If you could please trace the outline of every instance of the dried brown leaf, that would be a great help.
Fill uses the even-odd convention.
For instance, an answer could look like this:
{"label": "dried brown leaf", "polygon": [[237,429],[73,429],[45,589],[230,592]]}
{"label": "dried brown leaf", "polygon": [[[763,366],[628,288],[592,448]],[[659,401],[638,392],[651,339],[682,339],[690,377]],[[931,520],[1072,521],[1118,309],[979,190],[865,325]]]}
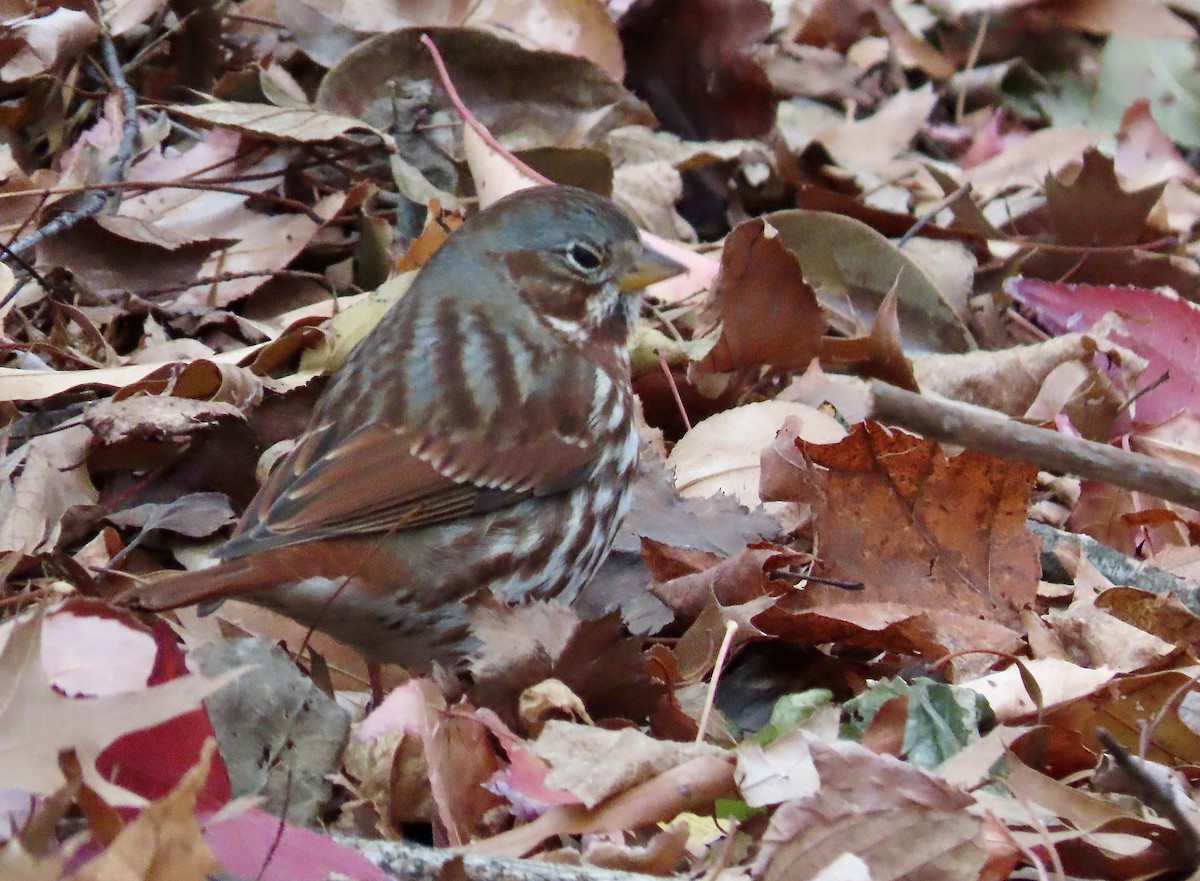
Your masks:
{"label": "dried brown leaf", "polygon": [[780,439],[764,457],[763,494],[765,498],[813,503],[821,556],[828,576],[864,584],[865,590],[852,594],[822,585],[808,585],[804,598],[814,606],[839,602],[897,602],[995,619],[1003,624],[1017,624],[1017,611],[1034,598],[1040,573],[1036,543],[1025,527],[1026,507],[1036,468],[967,450],[948,460],[935,443],[872,423],[856,425],[850,437],[832,446]]}
{"label": "dried brown leaf", "polygon": [[533,753],[547,763],[550,769],[545,781],[548,786],[572,792],[587,808],[592,808],[614,795],[655,776],[699,757],[724,756],[726,751],[707,744],[689,744],[658,740],[631,728],[614,731],[568,722],[553,720],[547,724],[541,735],[529,746]]}
{"label": "dried brown leaf", "polygon": [[203,836],[199,820],[195,814],[196,800],[205,783],[216,747],[215,741],[210,739],[204,745],[199,763],[185,774],[173,791],[141,812],[135,820],[125,827],[107,849],[72,875],[70,881],[204,881],[222,868]]}
{"label": "dried brown leaf", "polygon": [[800,261],[781,241],[777,231],[762,219],[753,219],[735,228],[725,240],[721,269],[712,294],[712,323],[720,323],[721,331],[717,343],[700,364],[708,370],[728,371],[747,366],[769,365],[780,368],[805,368],[819,352],[819,340],[827,328],[815,293],[805,279]]}
{"label": "dried brown leaf", "polygon": [[880,756],[856,744],[843,741],[831,744],[810,737],[810,752],[823,786],[816,794],[783,804],[772,817],[754,865],[755,875],[769,881],[813,878],[843,853],[854,854],[869,866],[872,879],[927,879],[963,881],[977,878],[986,858],[981,820],[967,811],[974,799],[916,767],[887,756]]}

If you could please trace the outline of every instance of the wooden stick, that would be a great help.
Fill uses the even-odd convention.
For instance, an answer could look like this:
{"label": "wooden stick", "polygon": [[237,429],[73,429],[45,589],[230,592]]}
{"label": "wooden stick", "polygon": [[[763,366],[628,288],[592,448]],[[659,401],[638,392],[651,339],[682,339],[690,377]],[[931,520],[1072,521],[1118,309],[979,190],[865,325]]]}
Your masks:
{"label": "wooden stick", "polygon": [[1070,437],[1054,431],[1018,422],[994,411],[916,394],[876,381],[869,381],[871,418],[909,430],[931,439],[954,444],[1001,457],[1031,463],[1042,469],[1101,481],[1127,489],[1145,493],[1200,510],[1200,471],[1160,461],[1146,455],[1130,452],[1097,442]]}

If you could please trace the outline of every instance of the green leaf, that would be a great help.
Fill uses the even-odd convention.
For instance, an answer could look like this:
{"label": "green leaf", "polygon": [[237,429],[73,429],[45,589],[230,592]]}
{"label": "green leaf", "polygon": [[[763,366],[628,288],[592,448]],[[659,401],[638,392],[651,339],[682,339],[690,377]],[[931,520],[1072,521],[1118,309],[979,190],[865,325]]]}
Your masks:
{"label": "green leaf", "polygon": [[763,808],[753,808],[740,799],[719,798],[714,801],[714,815],[717,820],[735,820],[742,823],[755,815],[763,813]]}
{"label": "green leaf", "polygon": [[775,228],[783,245],[798,257],[805,281],[813,287],[823,308],[829,311],[831,325],[849,334],[866,334],[880,305],[892,289],[896,289],[904,351],[963,352],[977,348],[969,330],[930,277],[911,258],[880,233],[858,220],[831,212],[791,208],[764,215],[763,220]]}
{"label": "green leaf", "polygon": [[1064,73],[1051,78],[1052,89],[1038,98],[1038,103],[1056,126],[1083,125],[1115,132],[1126,109],[1137,100],[1149,100],[1154,118],[1171,139],[1189,148],[1200,147],[1200,55],[1193,40],[1155,39],[1113,36],[1108,39],[1101,56],[1101,69],[1093,83],[1080,82],[1078,72]]}
{"label": "green leaf", "polygon": [[754,736],[754,740],[765,746],[781,735],[799,726],[809,719],[816,711],[829,704],[834,696],[828,689],[811,689],[804,692],[788,694],[778,699],[773,708],[770,720],[766,726]]}
{"label": "green leaf", "polygon": [[969,689],[921,678],[909,683],[898,680],[884,680],[844,705],[848,720],[843,724],[842,737],[859,740],[882,705],[897,696],[905,695],[908,699],[908,712],[902,749],[906,759],[921,767],[934,768],[980,737],[981,732],[995,725],[995,717],[985,698]]}

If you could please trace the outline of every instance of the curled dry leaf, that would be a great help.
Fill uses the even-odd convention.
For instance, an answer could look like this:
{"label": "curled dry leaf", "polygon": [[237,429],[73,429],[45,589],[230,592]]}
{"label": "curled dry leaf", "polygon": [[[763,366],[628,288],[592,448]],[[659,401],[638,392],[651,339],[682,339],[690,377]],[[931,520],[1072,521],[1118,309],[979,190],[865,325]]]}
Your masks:
{"label": "curled dry leaf", "polygon": [[753,868],[755,876],[773,881],[814,878],[844,852],[853,853],[870,866],[872,879],[915,878],[976,879],[987,858],[981,819],[967,810],[975,799],[908,763],[874,753],[859,745],[844,740],[830,745],[810,736],[810,752],[822,785],[815,794],[782,804],[772,817]]}
{"label": "curled dry leaf", "polygon": [[712,324],[720,323],[720,335],[714,347],[699,363],[708,370],[727,372],[741,367],[767,365],[779,368],[806,368],[818,353],[820,339],[826,327],[815,293],[806,281],[800,260],[782,242],[776,229],[762,219],[753,219],[738,226],[726,238],[721,261],[721,270],[712,293]]}
{"label": "curled dry leaf", "polygon": [[[1105,440],[1118,412],[1133,393],[1135,380],[1147,364],[1139,355],[1107,338],[1116,328],[1111,324],[1085,333],[1067,333],[1042,342],[998,351],[981,351],[955,354],[919,353],[912,356],[913,371],[922,390],[985,407],[1017,418],[1029,415],[1047,422],[1063,411],[1086,437]],[[1103,369],[1097,364],[1097,353],[1106,356]]]}
{"label": "curled dry leaf", "polygon": [[548,679],[524,690],[519,697],[518,711],[520,719],[525,728],[535,737],[541,733],[548,721],[558,718],[594,725],[581,699],[558,679]]}
{"label": "curled dry leaf", "polygon": [[[667,466],[674,469],[675,484],[682,496],[700,498],[722,493],[734,496],[742,504],[752,509],[761,503],[758,491],[761,453],[772,442],[780,428],[789,417],[795,417],[800,437],[816,443],[835,442],[845,436],[845,429],[832,417],[807,405],[780,401],[766,401],[748,404],[724,411],[697,424],[676,443],[667,459]],[[766,508],[779,517],[779,504]]]}
{"label": "curled dry leaf", "polygon": [[1133,672],[1160,665],[1173,655],[1183,650],[1100,609],[1090,600],[1076,600],[1067,609],[1050,611],[1045,618],[1073,660],[1091,668],[1106,668],[1122,672]]}
{"label": "curled dry leaf", "polygon": [[87,456],[93,442],[93,433],[83,426],[75,426],[35,438],[0,460],[0,570],[10,571],[22,556],[53,550],[61,533],[63,515],[73,507],[94,504],[99,497],[86,468]]}
{"label": "curled dry leaf", "polygon": [[668,770],[700,757],[724,757],[726,751],[706,744],[690,744],[658,740],[631,728],[614,731],[552,719],[529,748],[550,767],[545,784],[573,793],[587,808],[592,808],[614,795]]}
{"label": "curled dry leaf", "polygon": [[467,847],[468,852],[505,856],[519,856],[530,852],[546,839],[561,834],[601,833],[640,828],[672,819],[685,812],[710,811],[716,799],[730,797],[735,793],[733,765],[726,757],[713,755],[694,758],[640,783],[610,798],[591,810],[581,805],[568,805],[552,808],[530,823],[494,837],[474,842]]}
{"label": "curled dry leaf", "polygon": [[0,70],[0,81],[11,83],[37,76],[72,63],[100,34],[99,26],[83,11],[62,7],[40,17],[17,16],[4,26],[6,44],[10,40],[17,44],[16,50],[6,49],[6,60]]}
{"label": "curled dry leaf", "polygon": [[85,864],[69,881],[107,881],[116,877],[150,881],[168,877],[182,881],[203,881],[222,868],[204,838],[195,810],[197,797],[205,782],[216,748],[215,741],[205,743],[198,765],[187,772],[173,791],[141,812],[133,822],[126,826],[104,852]]}

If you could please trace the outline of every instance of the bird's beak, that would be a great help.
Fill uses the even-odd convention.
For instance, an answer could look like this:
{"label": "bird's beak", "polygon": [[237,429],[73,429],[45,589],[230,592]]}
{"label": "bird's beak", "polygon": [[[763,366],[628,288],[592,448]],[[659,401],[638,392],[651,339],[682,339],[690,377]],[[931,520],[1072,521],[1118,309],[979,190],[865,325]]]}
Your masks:
{"label": "bird's beak", "polygon": [[654,283],[673,277],[686,271],[683,265],[643,245],[631,267],[617,279],[620,291],[627,292],[638,291]]}

